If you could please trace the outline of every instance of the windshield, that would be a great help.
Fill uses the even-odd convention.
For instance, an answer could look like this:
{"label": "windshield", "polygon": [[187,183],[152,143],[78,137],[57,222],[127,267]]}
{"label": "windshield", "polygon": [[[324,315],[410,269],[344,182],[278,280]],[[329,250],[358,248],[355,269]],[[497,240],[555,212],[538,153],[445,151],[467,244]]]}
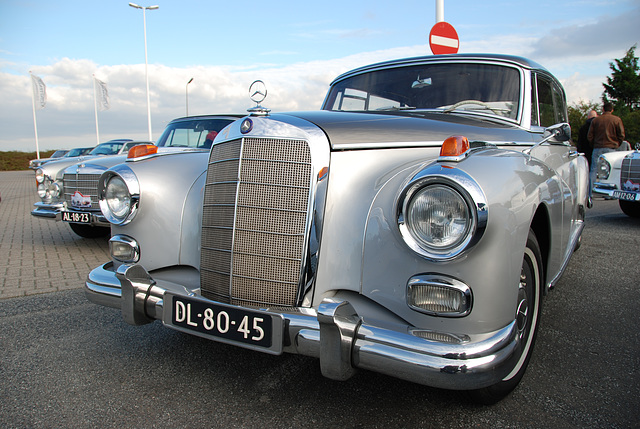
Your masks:
{"label": "windshield", "polygon": [[447,112],[471,112],[495,115],[516,120],[519,106],[520,82],[520,74],[516,68],[489,64],[449,63],[443,64],[422,65],[379,70],[351,77],[337,83],[331,88],[323,109],[341,111],[373,111],[426,109]]}
{"label": "windshield", "polygon": [[65,157],[74,157],[79,156],[87,152],[88,152],[89,149],[85,148],[73,148],[75,149],[71,149],[66,155],[65,153]]}
{"label": "windshield", "polygon": [[219,131],[220,131],[233,121],[230,119],[201,119],[195,118],[191,120],[179,121],[169,124],[158,141],[158,147],[186,147],[208,149],[211,147],[213,140]]}
{"label": "windshield", "polygon": [[109,155],[118,154],[120,150],[125,143],[126,142],[120,141],[116,141],[112,142],[106,142],[99,145],[94,148],[89,154],[92,155]]}

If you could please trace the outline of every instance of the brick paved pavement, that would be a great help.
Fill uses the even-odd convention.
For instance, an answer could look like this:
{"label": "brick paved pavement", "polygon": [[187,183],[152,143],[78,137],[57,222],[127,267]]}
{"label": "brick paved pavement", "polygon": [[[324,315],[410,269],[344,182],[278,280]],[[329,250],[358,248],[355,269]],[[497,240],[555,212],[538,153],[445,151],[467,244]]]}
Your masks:
{"label": "brick paved pavement", "polygon": [[73,233],[66,223],[37,218],[30,215],[34,203],[39,200],[35,190],[34,171],[0,171],[0,282],[0,299],[79,288],[83,287],[87,274],[95,267],[109,260],[108,238],[94,239],[82,238]]}

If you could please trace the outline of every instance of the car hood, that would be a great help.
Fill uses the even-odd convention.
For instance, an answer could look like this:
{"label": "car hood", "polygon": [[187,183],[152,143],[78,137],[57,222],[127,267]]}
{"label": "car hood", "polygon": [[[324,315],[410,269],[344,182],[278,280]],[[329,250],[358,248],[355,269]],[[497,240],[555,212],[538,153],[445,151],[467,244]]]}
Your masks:
{"label": "car hood", "polygon": [[[286,114],[311,122],[323,130],[330,140],[332,148],[344,150],[364,147],[421,146],[440,145],[445,139],[454,135],[464,135],[471,141],[482,141],[499,144],[520,142],[532,143],[532,135],[516,125],[501,121],[482,119],[454,114],[431,112],[375,113],[360,113],[325,111],[299,112]],[[273,114],[273,119],[279,119],[279,114]]]}

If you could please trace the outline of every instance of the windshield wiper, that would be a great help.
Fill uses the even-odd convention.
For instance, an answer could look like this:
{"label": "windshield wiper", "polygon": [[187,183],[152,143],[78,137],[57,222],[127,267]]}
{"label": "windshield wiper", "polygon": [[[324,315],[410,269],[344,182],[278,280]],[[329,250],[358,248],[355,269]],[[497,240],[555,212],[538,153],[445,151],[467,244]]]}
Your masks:
{"label": "windshield wiper", "polygon": [[383,107],[375,109],[375,111],[397,111],[410,110],[414,110],[417,108],[410,106],[385,106],[387,107]]}

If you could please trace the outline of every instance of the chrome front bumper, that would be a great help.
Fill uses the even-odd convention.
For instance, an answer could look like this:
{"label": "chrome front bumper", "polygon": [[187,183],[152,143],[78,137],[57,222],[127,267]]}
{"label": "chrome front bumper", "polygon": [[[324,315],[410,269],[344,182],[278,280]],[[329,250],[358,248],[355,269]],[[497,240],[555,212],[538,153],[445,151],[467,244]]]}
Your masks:
{"label": "chrome front bumper", "polygon": [[[64,203],[48,204],[41,202],[36,202],[34,205],[35,209],[31,211],[31,215],[36,217],[52,219],[58,221],[62,220],[61,212],[65,211],[81,213],[88,213],[81,211],[67,208]],[[87,225],[107,227],[111,225],[102,214],[101,212],[89,212],[91,221]]]}
{"label": "chrome front bumper", "polygon": [[[316,310],[306,308],[297,313],[281,313],[285,320],[284,345],[282,351],[319,358],[322,375],[335,380],[346,380],[359,368],[434,387],[458,390],[476,389],[495,384],[504,378],[515,364],[518,341],[515,321],[496,331],[480,335],[469,335],[438,333],[407,326],[394,330],[365,323],[348,301],[326,298]],[[139,325],[163,319],[164,292],[191,294],[195,293],[174,283],[152,278],[141,266],[121,266],[115,271],[111,262],[92,270],[85,284],[85,291],[89,300],[97,304],[120,309],[126,322]]]}

